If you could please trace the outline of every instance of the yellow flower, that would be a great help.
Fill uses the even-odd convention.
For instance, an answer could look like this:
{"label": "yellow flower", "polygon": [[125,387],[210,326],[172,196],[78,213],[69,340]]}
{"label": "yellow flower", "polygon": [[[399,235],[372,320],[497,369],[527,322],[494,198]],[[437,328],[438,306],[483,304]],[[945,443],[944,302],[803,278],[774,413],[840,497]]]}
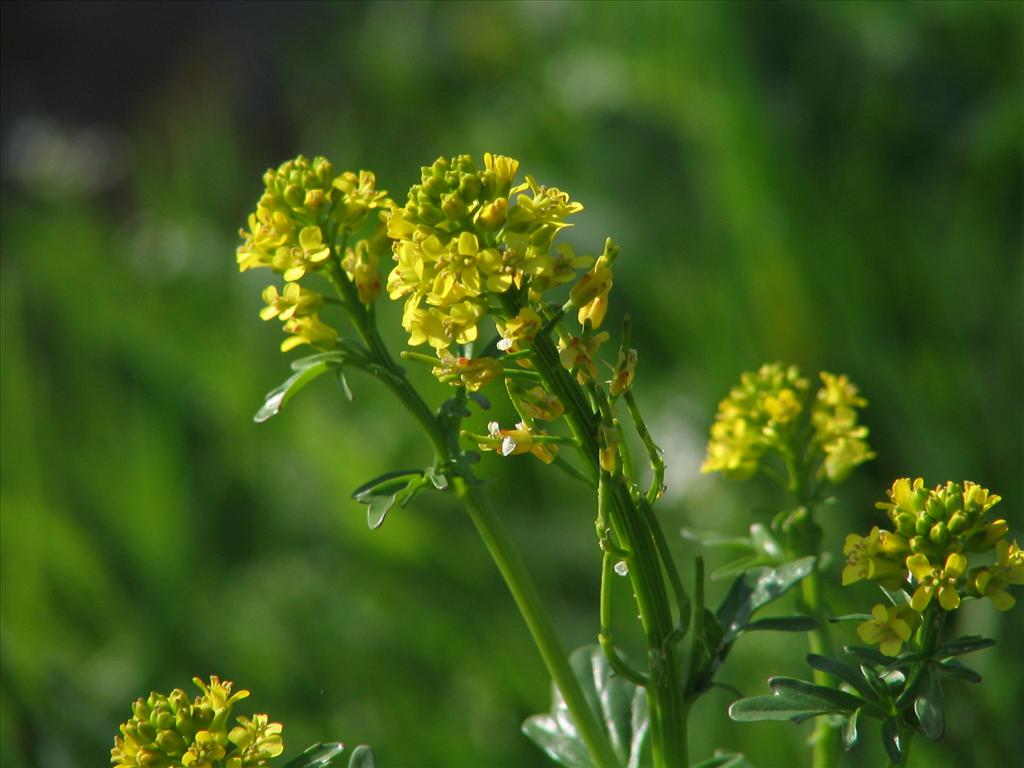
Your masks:
{"label": "yellow flower", "polygon": [[361,170],[357,174],[353,172],[345,172],[333,180],[332,186],[343,194],[332,215],[338,220],[350,227],[355,226],[370,210],[389,208],[394,204],[388,199],[386,191],[376,189],[376,181],[375,174],[369,171]]}
{"label": "yellow flower", "polygon": [[596,334],[579,337],[571,337],[567,342],[561,339],[558,341],[559,357],[562,364],[568,371],[576,373],[577,382],[583,384],[596,378],[597,372],[594,360],[599,346],[610,338],[608,332],[601,332]]}
{"label": "yellow flower", "polygon": [[916,611],[923,612],[936,593],[940,604],[945,611],[955,610],[960,604],[960,597],[957,587],[957,582],[967,569],[967,558],[961,554],[950,554],[946,560],[944,567],[940,569],[932,565],[926,555],[918,553],[907,558],[906,565],[918,585],[911,601],[911,607]]}
{"label": "yellow flower", "polygon": [[881,652],[886,656],[894,657],[899,654],[902,644],[907,641],[920,621],[920,616],[907,606],[894,606],[888,607],[879,604],[874,606],[871,613],[874,618],[859,625],[857,631],[862,641],[869,644],[879,644]]}
{"label": "yellow flower", "polygon": [[488,437],[476,437],[480,449],[488,451],[494,451],[503,456],[518,455],[530,453],[545,463],[551,463],[555,459],[557,452],[557,445],[552,443],[536,442],[535,437],[547,434],[541,430],[533,430],[522,422],[517,423],[515,429],[501,429],[498,422],[491,421],[488,425]]}
{"label": "yellow flower", "polygon": [[321,321],[316,314],[307,316],[294,316],[284,324],[284,330],[291,336],[281,343],[281,352],[287,352],[301,344],[309,344],[321,349],[330,349],[335,346],[338,335],[335,330]]}
{"label": "yellow flower", "polygon": [[578,321],[585,326],[589,320],[590,328],[598,328],[602,323],[608,308],[608,296],[613,283],[612,274],[607,257],[602,256],[596,262],[593,269],[581,276],[570,292],[570,299],[578,309]]}
{"label": "yellow flower", "polygon": [[1004,611],[1014,607],[1016,600],[1007,590],[1007,586],[1024,584],[1024,553],[1016,541],[1011,544],[1003,540],[996,545],[996,563],[992,566],[980,568],[973,572],[971,578],[972,585],[979,595],[991,599],[997,610]]}
{"label": "yellow flower", "polygon": [[635,369],[638,357],[636,349],[631,348],[627,350],[620,349],[612,378],[609,382],[609,390],[612,397],[617,397],[631,388],[635,377]]}
{"label": "yellow flower", "polygon": [[316,270],[325,261],[330,257],[331,249],[323,241],[323,234],[318,226],[307,226],[300,230],[298,238],[298,247],[291,249],[292,263],[283,273],[285,281],[296,281],[302,278],[307,272]]}
{"label": "yellow flower", "polygon": [[905,572],[900,558],[908,551],[907,542],[902,536],[874,527],[866,538],[852,533],[846,537],[843,552],[847,557],[847,563],[842,573],[842,585],[847,586],[863,579],[869,579],[894,588],[904,580]]}
{"label": "yellow flower", "polygon": [[745,479],[756,473],[762,456],[770,448],[782,448],[784,438],[803,411],[803,401],[809,385],[797,367],[775,363],[763,365],[757,372],[746,372],[741,375],[739,384],[719,404],[715,422],[712,427],[706,458],[701,468],[701,472],[722,472],[730,477]]}
{"label": "yellow flower", "polygon": [[375,301],[381,290],[381,283],[379,263],[380,259],[378,252],[371,248],[371,243],[366,240],[359,240],[353,248],[347,248],[346,253],[342,261],[342,267],[350,279],[355,284],[360,302],[367,305],[371,304]]}
{"label": "yellow flower", "polygon": [[502,374],[503,369],[500,363],[494,359],[486,357],[475,359],[453,356],[449,353],[443,351],[439,353],[440,365],[432,369],[433,375],[443,382],[447,382],[455,386],[463,385],[470,391],[476,391]]}
{"label": "yellow flower", "polygon": [[841,482],[857,466],[875,457],[866,441],[868,430],[864,425],[858,425],[858,408],[866,407],[867,401],[859,396],[857,387],[844,375],[837,376],[827,372],[820,372],[823,385],[817,392],[811,410],[811,422],[815,429],[812,440],[824,454],[821,471],[831,483]]}
{"label": "yellow flower", "polygon": [[559,399],[539,385],[527,389],[517,384],[511,379],[506,379],[506,386],[511,400],[518,413],[523,417],[524,423],[531,424],[534,419],[553,421],[563,415],[564,407]]}
{"label": "yellow flower", "polygon": [[293,317],[302,317],[315,315],[323,302],[323,296],[317,292],[303,288],[297,283],[286,283],[283,293],[279,293],[275,285],[268,286],[263,292],[262,297],[267,306],[260,313],[260,317],[264,320],[269,320],[277,317],[283,321],[287,321]]}
{"label": "yellow flower", "polygon": [[515,317],[503,322],[497,322],[498,330],[502,338],[496,343],[499,350],[512,352],[521,349],[523,345],[527,346],[532,343],[537,333],[543,325],[543,320],[537,312],[529,307],[523,307]]}

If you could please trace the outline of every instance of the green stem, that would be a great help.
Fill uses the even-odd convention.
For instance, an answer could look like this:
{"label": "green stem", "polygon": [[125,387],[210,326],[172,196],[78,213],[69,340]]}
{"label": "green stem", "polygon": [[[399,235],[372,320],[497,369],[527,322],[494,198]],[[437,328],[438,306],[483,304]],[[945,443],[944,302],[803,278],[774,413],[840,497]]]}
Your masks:
{"label": "green stem", "polygon": [[[813,570],[800,583],[799,604],[806,613],[817,620],[817,626],[807,633],[810,652],[820,655],[831,657],[833,653],[823,598],[819,569],[820,555],[820,545],[814,531],[813,509],[806,481],[806,470],[796,452],[792,449],[783,452],[788,476],[788,490],[800,508],[803,517],[797,524],[796,538],[798,545],[787,547],[789,556],[793,558],[810,555],[816,558]],[[812,739],[812,768],[833,768],[837,763],[839,746],[836,728],[831,725],[827,718],[816,718]],[[813,673],[814,682],[819,685],[835,688],[837,683],[832,676],[816,668]]]}
{"label": "green stem", "polygon": [[537,590],[508,532],[482,492],[469,467],[462,461],[456,437],[446,436],[438,420],[388,352],[376,328],[373,311],[359,304],[354,285],[342,274],[335,273],[332,280],[360,337],[367,348],[371,359],[390,375],[380,377],[424,429],[439,462],[453,464],[452,490],[462,503],[511,593],[552,678],[561,693],[581,737],[597,766],[604,768],[615,768],[620,762],[605,731],[587,701]]}
{"label": "green stem", "polygon": [[[652,759],[659,768],[675,768],[688,765],[686,721],[688,706],[684,698],[685,682],[678,652],[673,642],[675,625],[672,616],[671,603],[664,582],[660,555],[651,526],[659,525],[653,516],[649,519],[638,509],[629,491],[626,479],[621,476],[608,478],[609,492],[609,521],[618,541],[633,554],[629,570],[649,659],[649,701],[652,735]],[[600,421],[577,382],[562,367],[550,338],[538,335],[533,344],[535,365],[548,387],[563,403],[571,433],[580,441],[581,453],[594,471],[599,471],[599,449],[597,433]]]}

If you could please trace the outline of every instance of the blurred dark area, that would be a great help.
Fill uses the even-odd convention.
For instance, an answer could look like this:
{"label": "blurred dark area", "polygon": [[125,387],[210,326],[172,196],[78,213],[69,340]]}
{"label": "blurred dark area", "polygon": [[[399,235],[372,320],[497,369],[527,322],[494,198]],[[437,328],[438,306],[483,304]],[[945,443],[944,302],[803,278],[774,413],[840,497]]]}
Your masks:
{"label": "blurred dark area", "polygon": [[[57,768],[102,764],[134,698],[216,673],[254,692],[246,703],[282,722],[289,757],[315,741],[370,742],[383,766],[544,766],[546,760],[518,731],[524,717],[548,707],[547,674],[470,521],[441,494],[421,496],[374,532],[349,492],[371,476],[430,457],[414,426],[371,381],[353,377],[354,404],[319,382],[264,425],[251,422],[264,394],[289,375],[277,325],[258,320],[263,275],[236,272],[237,232],[259,196],[262,170],[298,153],[328,155],[338,168],[370,168],[397,200],[436,156],[494,151],[521,159],[523,170],[586,204],[568,240],[593,254],[610,234],[621,244],[609,326],[631,312],[639,359],[637,392],[669,464],[669,491],[657,508],[685,573],[695,552],[676,532],[684,526],[739,534],[782,501],[767,483],[736,483],[697,474],[716,404],[742,372],[774,359],[851,375],[871,403],[864,415],[878,459],[858,470],[821,514],[827,549],[883,520],[873,506],[897,476],[975,480],[1004,497],[997,509],[1024,538],[1024,6],[1013,3],[72,3],[2,3],[2,134],[0,503],[0,765]],[[480,468],[570,648],[596,640],[598,568],[591,501],[530,457],[490,458]],[[957,612],[955,629],[995,636],[1000,645],[971,659],[985,682],[947,686],[949,732],[939,744],[914,743],[912,767],[1014,765],[1024,713],[1024,608],[1001,615],[986,601]],[[808,725],[729,723],[725,713],[733,694],[715,689],[694,710],[693,761],[719,748],[744,752],[758,768],[806,763]],[[791,637],[768,635],[739,643],[720,680],[750,695],[765,692],[768,675],[808,673]],[[840,554],[828,600],[837,614],[870,609],[870,586],[839,587]],[[846,764],[873,767],[885,759],[873,732]],[[396,306],[380,309],[393,348],[404,344]],[[416,372],[436,404],[448,393]],[[625,587],[618,608],[625,628],[632,612]],[[854,625],[840,624],[838,642],[854,642]]]}

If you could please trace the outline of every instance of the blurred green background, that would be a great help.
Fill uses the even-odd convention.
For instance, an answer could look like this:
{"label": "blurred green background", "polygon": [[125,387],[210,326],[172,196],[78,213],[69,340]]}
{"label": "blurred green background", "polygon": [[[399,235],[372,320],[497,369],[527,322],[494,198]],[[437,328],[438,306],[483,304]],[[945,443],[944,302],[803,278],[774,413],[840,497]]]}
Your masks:
{"label": "blurred green background", "polygon": [[[320,739],[372,743],[384,766],[542,766],[546,761],[517,731],[523,718],[548,706],[547,677],[515,609],[467,518],[441,495],[425,495],[373,533],[348,492],[372,475],[429,458],[415,428],[371,382],[355,378],[351,405],[328,382],[311,387],[266,425],[250,421],[265,392],[288,376],[278,326],[257,319],[265,275],[235,271],[236,232],[258,197],[263,169],[299,152],[328,155],[339,168],[372,168],[397,200],[436,156],[492,150],[521,158],[525,172],[568,191],[588,207],[568,239],[593,253],[610,233],[622,244],[612,312],[631,311],[640,352],[638,391],[653,432],[669,454],[669,492],[658,508],[684,569],[694,552],[676,533],[681,526],[741,532],[778,500],[769,487],[698,476],[705,435],[717,403],[740,372],[774,359],[851,374],[872,403],[865,416],[878,457],[841,488],[838,504],[822,513],[828,547],[881,521],[873,505],[897,475],[976,480],[1004,496],[1000,511],[1024,535],[1024,276],[1022,272],[1022,155],[1024,151],[1024,5],[1014,4],[391,3],[352,4],[3,4],[2,114],[2,588],[0,762],[4,766],[101,766],[133,698],[216,672],[255,692],[248,704],[284,723],[289,755]],[[481,467],[570,647],[595,641],[598,569],[591,504],[535,461],[488,459]],[[986,682],[947,686],[949,733],[940,746],[914,743],[913,766],[1009,766],[1018,755],[1024,711],[1024,610],[1001,616],[986,602],[957,612],[957,629],[994,635],[1001,645],[973,659]],[[720,747],[745,752],[758,767],[800,765],[809,726],[728,723],[729,692],[717,689],[700,702],[693,715],[693,759]],[[805,672],[792,637],[764,635],[739,643],[720,680],[755,695],[770,674]],[[875,596],[869,586],[840,589],[835,562],[834,611],[866,610]],[[873,732],[848,764],[873,767],[883,760]],[[390,307],[391,342],[404,340]],[[437,403],[445,390],[423,380]],[[631,610],[622,588],[621,625]]]}

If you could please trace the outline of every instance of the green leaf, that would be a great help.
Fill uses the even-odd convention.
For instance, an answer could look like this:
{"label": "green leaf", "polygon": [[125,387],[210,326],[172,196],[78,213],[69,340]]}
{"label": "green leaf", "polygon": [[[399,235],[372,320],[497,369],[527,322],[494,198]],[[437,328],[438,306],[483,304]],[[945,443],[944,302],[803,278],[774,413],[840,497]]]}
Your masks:
{"label": "green leaf", "polygon": [[386,515],[397,503],[403,507],[427,484],[426,473],[422,470],[398,470],[381,475],[367,482],[352,492],[352,496],[356,501],[368,505],[368,526],[375,530],[383,524]]}
{"label": "green leaf", "polygon": [[348,381],[343,368],[339,366],[336,370],[335,375],[336,381],[344,397],[350,402],[354,401],[354,395],[348,383]]}
{"label": "green leaf", "polygon": [[768,527],[760,523],[751,524],[750,531],[750,539],[753,546],[756,551],[773,561],[778,562],[784,559],[784,550],[782,546],[770,531]]}
{"label": "green leaf", "polygon": [[914,711],[923,732],[928,739],[936,741],[942,737],[944,730],[943,700],[941,686],[937,678],[930,669],[926,669],[922,675],[925,679],[917,696],[914,701]]}
{"label": "green leaf", "polygon": [[691,766],[691,768],[753,768],[752,764],[740,753],[727,753],[717,749],[714,756]]}
{"label": "green leaf", "polygon": [[807,663],[814,669],[825,672],[848,684],[856,690],[867,700],[879,700],[878,696],[860,671],[849,665],[833,659],[812,653],[806,656]]}
{"label": "green leaf", "polygon": [[752,549],[752,543],[747,537],[728,537],[712,532],[706,532],[696,531],[685,527],[680,530],[682,537],[700,544],[706,547],[727,547],[743,549]]}
{"label": "green leaf", "polygon": [[842,730],[842,744],[845,751],[850,751],[855,747],[859,738],[858,727],[858,721],[861,710],[856,708],[849,716],[844,723]]}
{"label": "green leaf", "polygon": [[899,722],[896,717],[891,717],[884,722],[881,733],[883,745],[891,763],[897,765],[901,763],[903,750],[903,740],[900,733]]}
{"label": "green leaf", "polygon": [[375,759],[372,751],[370,747],[366,745],[359,745],[353,750],[348,764],[348,768],[375,768]]}
{"label": "green leaf", "polygon": [[830,704],[835,712],[849,712],[860,707],[865,703],[858,697],[840,690],[825,686],[822,686],[799,679],[779,676],[768,679],[768,687],[775,693],[780,693],[784,692],[788,695],[797,695],[816,699]]}
{"label": "green leaf", "polygon": [[894,660],[890,657],[886,656],[876,649],[868,646],[852,645],[844,646],[845,652],[855,658],[858,662],[871,665],[884,667],[888,668],[892,665]]}
{"label": "green leaf", "polygon": [[806,557],[775,568],[765,567],[751,569],[736,579],[719,608],[716,615],[724,631],[723,646],[728,646],[748,624],[753,613],[782,595],[814,570],[815,557]]}
{"label": "green leaf", "polygon": [[829,620],[830,623],[836,623],[850,621],[857,621],[862,622],[874,619],[873,615],[862,613],[855,613],[853,614],[848,614],[832,617]]}
{"label": "green leaf", "polygon": [[812,630],[818,626],[818,622],[813,617],[797,615],[793,616],[771,617],[749,622],[742,631],[747,632],[761,630],[766,630],[792,632],[804,632]]}
{"label": "green leaf", "polygon": [[759,554],[753,554],[727,563],[714,570],[710,575],[710,580],[717,581],[744,573],[756,567],[771,563]]}
{"label": "green leaf", "polygon": [[278,413],[291,398],[307,385],[332,367],[331,363],[325,360],[319,360],[300,369],[282,384],[267,394],[263,405],[253,417],[254,421],[258,423],[264,422]]}
{"label": "green leaf", "polygon": [[800,722],[819,715],[848,713],[858,709],[863,702],[858,698],[837,690],[790,678],[775,677],[767,681],[773,695],[751,697],[734,702],[729,709],[729,715],[734,721],[747,722],[768,720]]}
{"label": "green leaf", "polygon": [[341,764],[335,760],[343,753],[345,748],[342,743],[333,742],[329,743],[321,743],[311,746],[300,755],[286,764],[283,768],[328,768]]}
{"label": "green leaf", "polygon": [[937,648],[934,654],[934,658],[943,658],[967,654],[996,645],[996,640],[973,634],[959,637]]}
{"label": "green leaf", "polygon": [[[580,683],[588,703],[598,716],[619,758],[627,768],[637,768],[650,762],[649,719],[646,690],[633,684],[614,673],[599,646],[587,646],[572,652],[570,663]],[[592,768],[592,761],[559,690],[553,685],[551,711],[547,714],[535,715],[527,719],[522,726],[523,733],[548,754],[555,761],[569,768]]]}
{"label": "green leaf", "polygon": [[974,670],[968,667],[955,659],[950,659],[941,662],[936,666],[936,670],[942,675],[948,677],[974,683],[980,683],[982,680],[982,676]]}
{"label": "green leaf", "polygon": [[291,369],[295,371],[301,371],[318,364],[325,363],[331,366],[339,366],[343,364],[350,355],[350,353],[342,350],[335,350],[326,352],[318,353],[294,360],[290,364]]}

